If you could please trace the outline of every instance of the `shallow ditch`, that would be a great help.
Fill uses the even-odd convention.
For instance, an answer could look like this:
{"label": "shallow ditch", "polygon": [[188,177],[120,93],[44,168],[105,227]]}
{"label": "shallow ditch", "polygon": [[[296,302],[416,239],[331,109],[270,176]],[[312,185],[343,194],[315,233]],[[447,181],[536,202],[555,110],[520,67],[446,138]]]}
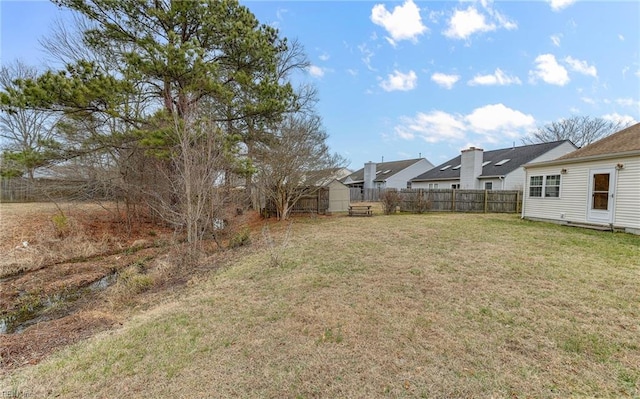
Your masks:
{"label": "shallow ditch", "polygon": [[0,334],[18,334],[22,332],[27,328],[40,322],[48,321],[63,317],[73,313],[74,309],[73,305],[80,299],[104,290],[115,283],[118,277],[118,272],[114,271],[85,286],[79,287],[68,288],[62,291],[42,297],[24,295],[19,307],[0,314]]}

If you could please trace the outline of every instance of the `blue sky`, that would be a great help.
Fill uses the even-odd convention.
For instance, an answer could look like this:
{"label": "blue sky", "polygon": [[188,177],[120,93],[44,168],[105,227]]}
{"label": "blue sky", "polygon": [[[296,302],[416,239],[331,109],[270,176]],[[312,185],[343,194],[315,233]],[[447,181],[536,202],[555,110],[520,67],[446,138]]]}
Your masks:
{"label": "blue sky", "polygon": [[[457,155],[461,149],[474,145],[489,150],[521,144],[521,138],[537,126],[575,115],[640,121],[640,2],[554,0],[550,1],[408,1],[387,2],[367,1],[241,1],[264,23],[277,27],[283,36],[297,39],[303,44],[312,64],[303,78],[317,85],[320,99],[318,108],[330,137],[330,147],[351,161],[350,168],[359,170],[365,161],[389,161],[424,156],[436,165]],[[46,61],[37,40],[52,30],[55,18],[64,18],[66,14],[46,1],[4,1],[0,2],[1,24],[0,60],[3,64],[19,58],[30,64],[43,66]]]}

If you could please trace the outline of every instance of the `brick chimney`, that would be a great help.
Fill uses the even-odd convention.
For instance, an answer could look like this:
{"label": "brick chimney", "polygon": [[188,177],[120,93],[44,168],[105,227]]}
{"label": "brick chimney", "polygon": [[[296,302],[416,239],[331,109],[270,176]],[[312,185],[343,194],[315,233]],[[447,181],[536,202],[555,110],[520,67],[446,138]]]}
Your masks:
{"label": "brick chimney", "polygon": [[376,175],[376,163],[370,161],[370,162],[365,163],[364,168],[364,179],[363,188],[366,189],[370,189],[374,188],[374,182]]}
{"label": "brick chimney", "polygon": [[460,189],[475,189],[480,188],[478,178],[482,173],[483,153],[483,149],[474,147],[468,148],[470,149],[462,150],[461,155],[460,182]]}

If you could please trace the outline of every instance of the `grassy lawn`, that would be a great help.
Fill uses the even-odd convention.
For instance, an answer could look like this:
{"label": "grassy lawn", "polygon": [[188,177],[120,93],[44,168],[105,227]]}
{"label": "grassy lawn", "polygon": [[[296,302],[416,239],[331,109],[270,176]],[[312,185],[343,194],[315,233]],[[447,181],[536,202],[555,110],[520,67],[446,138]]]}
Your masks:
{"label": "grassy lawn", "polygon": [[[256,235],[253,246],[242,250],[235,262],[203,281],[194,281],[185,293],[137,316],[122,327],[69,348],[38,365],[1,377],[0,390],[35,397],[168,397],[172,398],[221,397],[289,398],[452,397],[637,397],[640,393],[640,236],[592,231],[524,221],[513,215],[428,214],[360,218],[298,219],[293,223],[287,247],[281,246],[283,232],[272,231],[276,244],[270,248]],[[278,267],[273,266],[274,253],[279,253]]]}

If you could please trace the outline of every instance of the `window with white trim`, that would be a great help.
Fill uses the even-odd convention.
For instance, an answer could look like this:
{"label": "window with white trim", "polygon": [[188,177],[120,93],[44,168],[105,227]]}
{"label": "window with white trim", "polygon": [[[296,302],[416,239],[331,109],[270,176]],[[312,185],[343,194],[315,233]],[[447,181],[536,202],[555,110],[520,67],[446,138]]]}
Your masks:
{"label": "window with white trim", "polygon": [[560,191],[560,175],[549,175],[545,177],[544,197],[558,198]]}
{"label": "window with white trim", "polygon": [[487,190],[492,190],[492,182],[485,182],[484,185],[484,189]]}
{"label": "window with white trim", "polygon": [[529,192],[529,196],[532,197],[542,197],[543,183],[543,176],[531,176],[530,179]]}
{"label": "window with white trim", "polygon": [[560,191],[560,187],[561,175],[547,175],[545,176],[530,176],[529,193],[529,197],[552,198],[559,198]]}

